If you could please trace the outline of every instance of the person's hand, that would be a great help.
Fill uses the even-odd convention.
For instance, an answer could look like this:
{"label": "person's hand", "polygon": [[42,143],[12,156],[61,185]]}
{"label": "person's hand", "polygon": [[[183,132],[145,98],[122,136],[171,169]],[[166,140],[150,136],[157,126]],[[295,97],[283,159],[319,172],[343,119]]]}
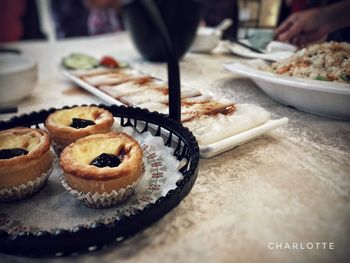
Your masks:
{"label": "person's hand", "polygon": [[275,34],[275,38],[280,41],[284,42],[288,42],[295,45],[300,46],[304,46],[309,43],[322,41],[326,39],[327,36],[330,31],[327,21],[327,17],[325,16],[323,8],[315,8],[308,10],[299,12],[291,15],[276,29]]}

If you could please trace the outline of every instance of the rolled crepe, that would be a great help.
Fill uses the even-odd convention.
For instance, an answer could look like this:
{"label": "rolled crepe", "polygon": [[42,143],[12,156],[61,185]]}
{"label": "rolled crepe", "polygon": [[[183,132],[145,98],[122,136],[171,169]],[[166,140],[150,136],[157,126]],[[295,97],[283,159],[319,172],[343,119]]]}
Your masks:
{"label": "rolled crepe", "polygon": [[122,83],[128,81],[140,79],[144,78],[148,78],[148,76],[143,74],[138,71],[134,69],[126,68],[128,69],[121,69],[117,70],[114,72],[105,74],[101,74],[93,76],[83,77],[84,80],[88,83],[94,86],[109,85],[114,85]]}
{"label": "rolled crepe", "polygon": [[[149,79],[142,79],[130,81],[118,85],[110,86],[100,86],[100,89],[107,93],[113,97],[128,105],[139,106],[145,103],[156,102],[162,104],[168,103],[168,85],[164,82],[160,80],[153,78],[149,77]],[[186,98],[200,95],[199,90],[189,89],[182,87],[181,90],[181,98]]]}
{"label": "rolled crepe", "polygon": [[[218,100],[214,100],[210,97],[205,95],[200,96],[188,98],[181,99],[181,121],[184,122],[189,121],[194,118],[198,118],[199,116],[219,113],[221,110],[225,110],[225,108],[234,104],[232,101],[224,99]],[[168,112],[168,103],[161,103],[152,101],[147,103],[139,104],[138,106],[149,109],[151,111],[156,111],[167,114]]]}
{"label": "rolled crepe", "polygon": [[235,110],[230,112],[227,114],[220,113],[213,115],[204,115],[202,116],[183,123],[183,125],[189,128],[193,133],[198,141],[199,145],[203,146],[217,142],[229,137],[256,127],[264,123],[270,119],[270,113],[261,107],[253,104],[234,104]]}
{"label": "rolled crepe", "polygon": [[163,81],[150,77],[144,79],[125,82],[120,84],[111,86],[105,85],[99,87],[99,90],[100,89],[115,98],[118,98],[140,92],[145,89],[154,88],[166,88],[167,90],[167,83]]}

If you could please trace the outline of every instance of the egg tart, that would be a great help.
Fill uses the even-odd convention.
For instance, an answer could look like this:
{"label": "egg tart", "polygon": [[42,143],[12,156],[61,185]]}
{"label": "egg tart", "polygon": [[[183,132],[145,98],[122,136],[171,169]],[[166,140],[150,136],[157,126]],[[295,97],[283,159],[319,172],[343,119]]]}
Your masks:
{"label": "egg tart", "polygon": [[136,185],[142,174],[142,159],[143,153],[139,144],[135,139],[124,133],[110,132],[111,133],[91,135],[77,140],[64,149],[60,157],[60,164],[64,172],[64,177],[69,187],[80,192],[85,193],[102,195],[105,194],[114,194],[108,198],[114,198],[120,190],[129,188]]}
{"label": "egg tart", "polygon": [[100,134],[109,132],[114,121],[113,116],[110,112],[102,108],[91,106],[83,106],[81,107],[76,107],[69,109],[64,109],[56,111],[48,116],[45,122],[45,125],[49,132],[59,151],[59,152],[66,146],[78,139],[93,134]]}
{"label": "egg tart", "polygon": [[21,127],[0,131],[0,200],[5,201],[18,200],[29,196],[38,190],[43,186],[47,179],[51,170],[53,161],[53,154],[50,149],[51,141],[49,135],[44,131],[40,129],[35,129]]}

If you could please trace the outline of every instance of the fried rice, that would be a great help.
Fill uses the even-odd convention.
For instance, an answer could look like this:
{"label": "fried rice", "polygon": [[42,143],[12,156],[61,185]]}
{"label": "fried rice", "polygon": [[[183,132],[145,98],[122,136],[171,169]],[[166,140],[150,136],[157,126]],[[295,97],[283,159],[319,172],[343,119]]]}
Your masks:
{"label": "fried rice", "polygon": [[270,70],[277,74],[296,77],[320,80],[325,81],[331,81],[345,83],[350,83],[350,43],[340,42],[326,42],[324,43],[311,45],[299,51],[290,57],[272,64]]}

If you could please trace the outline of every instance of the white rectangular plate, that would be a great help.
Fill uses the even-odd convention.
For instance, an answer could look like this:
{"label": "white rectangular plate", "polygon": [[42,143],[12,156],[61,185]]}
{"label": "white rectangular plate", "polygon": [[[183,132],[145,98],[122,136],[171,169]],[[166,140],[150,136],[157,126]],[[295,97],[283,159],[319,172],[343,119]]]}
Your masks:
{"label": "white rectangular plate", "polygon": [[[256,138],[261,135],[279,127],[282,126],[288,122],[288,118],[284,118],[276,120],[270,120],[259,126],[217,142],[215,143],[204,146],[200,146],[200,156],[203,158],[209,158],[211,157],[229,150],[239,145],[243,144]],[[125,105],[114,98],[77,77],[70,73],[69,71],[62,69],[63,76],[65,76],[76,84],[103,100],[108,104]]]}
{"label": "white rectangular plate", "polygon": [[285,117],[280,119],[274,120],[270,120],[261,125],[233,136],[227,138],[218,142],[204,146],[200,146],[200,154],[202,158],[209,158],[218,154],[222,153],[231,149],[237,146],[241,145],[257,138],[257,137],[284,125],[288,122],[288,118]]}
{"label": "white rectangular plate", "polygon": [[101,99],[110,104],[123,105],[122,103],[109,95],[91,85],[86,82],[82,80],[78,77],[70,73],[69,71],[63,69],[61,70],[64,76],[65,76],[73,82],[83,88]]}

